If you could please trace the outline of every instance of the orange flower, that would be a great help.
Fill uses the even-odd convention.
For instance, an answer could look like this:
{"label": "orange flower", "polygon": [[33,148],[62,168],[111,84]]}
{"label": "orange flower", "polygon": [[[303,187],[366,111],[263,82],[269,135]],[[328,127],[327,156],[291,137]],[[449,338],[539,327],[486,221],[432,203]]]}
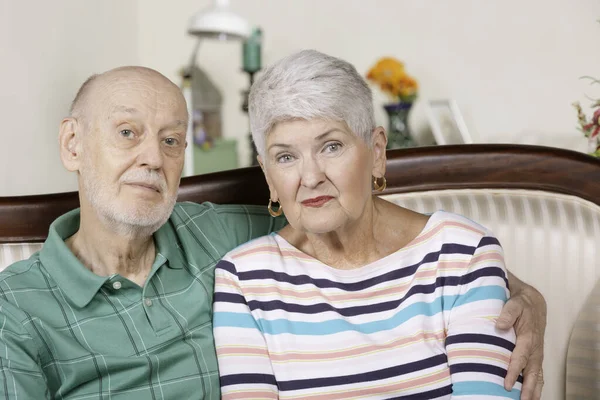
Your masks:
{"label": "orange flower", "polygon": [[396,59],[388,57],[384,57],[377,62],[377,64],[370,69],[367,74],[367,79],[378,85],[382,91],[389,95],[396,101],[413,101],[417,94],[418,85],[415,79],[408,75],[405,71],[403,63]]}

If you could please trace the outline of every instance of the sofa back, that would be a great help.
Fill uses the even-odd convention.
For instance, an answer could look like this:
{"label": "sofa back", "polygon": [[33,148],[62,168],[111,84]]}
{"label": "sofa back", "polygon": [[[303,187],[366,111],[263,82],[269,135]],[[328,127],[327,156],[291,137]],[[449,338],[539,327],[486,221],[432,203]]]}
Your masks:
{"label": "sofa back", "polygon": [[[600,365],[600,281],[600,251],[596,248],[600,240],[600,161],[587,155],[563,150],[532,146],[504,145],[459,145],[430,147],[388,151],[387,188],[381,195],[388,200],[419,212],[431,212],[441,209],[462,214],[489,228],[497,235],[505,250],[507,266],[513,273],[540,290],[548,302],[548,323],[545,341],[546,357],[544,363],[546,382],[543,398],[549,400],[592,397],[600,391]],[[39,249],[46,236],[49,224],[58,216],[78,205],[77,193],[0,198],[0,267],[28,256]],[[185,201],[250,204],[267,204],[268,190],[260,169],[255,167],[186,178],[182,179],[179,200]]]}

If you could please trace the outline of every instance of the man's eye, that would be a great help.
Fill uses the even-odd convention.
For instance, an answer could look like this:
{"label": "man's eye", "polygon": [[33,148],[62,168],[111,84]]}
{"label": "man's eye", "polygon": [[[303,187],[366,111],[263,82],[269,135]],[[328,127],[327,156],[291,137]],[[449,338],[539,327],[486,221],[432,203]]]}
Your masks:
{"label": "man's eye", "polygon": [[177,139],[173,138],[167,138],[163,141],[169,146],[176,146],[180,143],[179,142]]}
{"label": "man's eye", "polygon": [[121,129],[120,134],[121,136],[127,139],[131,139],[134,138],[135,134],[132,130],[126,129],[122,130]]}

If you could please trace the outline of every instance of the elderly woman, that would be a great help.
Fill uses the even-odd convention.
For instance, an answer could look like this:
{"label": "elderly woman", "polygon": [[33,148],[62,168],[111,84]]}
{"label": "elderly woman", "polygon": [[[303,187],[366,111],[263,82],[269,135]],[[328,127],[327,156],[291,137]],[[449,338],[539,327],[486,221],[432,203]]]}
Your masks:
{"label": "elderly woman", "polygon": [[349,63],[314,51],[301,51],[274,64],[252,87],[249,106],[252,134],[270,191],[269,210],[274,217],[283,212],[290,224],[277,233],[256,239],[230,252],[216,267],[214,330],[224,399],[333,399],[350,398],[389,399],[519,399],[521,382],[509,393],[502,387],[515,339],[514,331],[499,332],[494,325],[509,294],[501,245],[489,230],[464,217],[441,211],[425,216],[371,195],[373,190],[385,189],[386,135],[382,127],[375,128],[370,88]]}

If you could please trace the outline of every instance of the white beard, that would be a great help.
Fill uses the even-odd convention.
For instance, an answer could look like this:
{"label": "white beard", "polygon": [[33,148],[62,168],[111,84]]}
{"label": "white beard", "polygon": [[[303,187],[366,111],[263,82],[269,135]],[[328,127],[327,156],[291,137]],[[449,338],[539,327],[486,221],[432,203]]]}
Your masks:
{"label": "white beard", "polygon": [[151,235],[159,229],[169,218],[176,202],[176,195],[167,195],[167,187],[163,178],[154,171],[141,169],[132,171],[123,175],[120,181],[140,181],[151,182],[161,187],[161,193],[165,199],[161,202],[153,205],[139,204],[124,204],[116,199],[116,194],[110,193],[109,187],[96,172],[93,167],[85,166],[80,177],[86,198],[101,220],[105,222],[112,230],[121,235]]}

